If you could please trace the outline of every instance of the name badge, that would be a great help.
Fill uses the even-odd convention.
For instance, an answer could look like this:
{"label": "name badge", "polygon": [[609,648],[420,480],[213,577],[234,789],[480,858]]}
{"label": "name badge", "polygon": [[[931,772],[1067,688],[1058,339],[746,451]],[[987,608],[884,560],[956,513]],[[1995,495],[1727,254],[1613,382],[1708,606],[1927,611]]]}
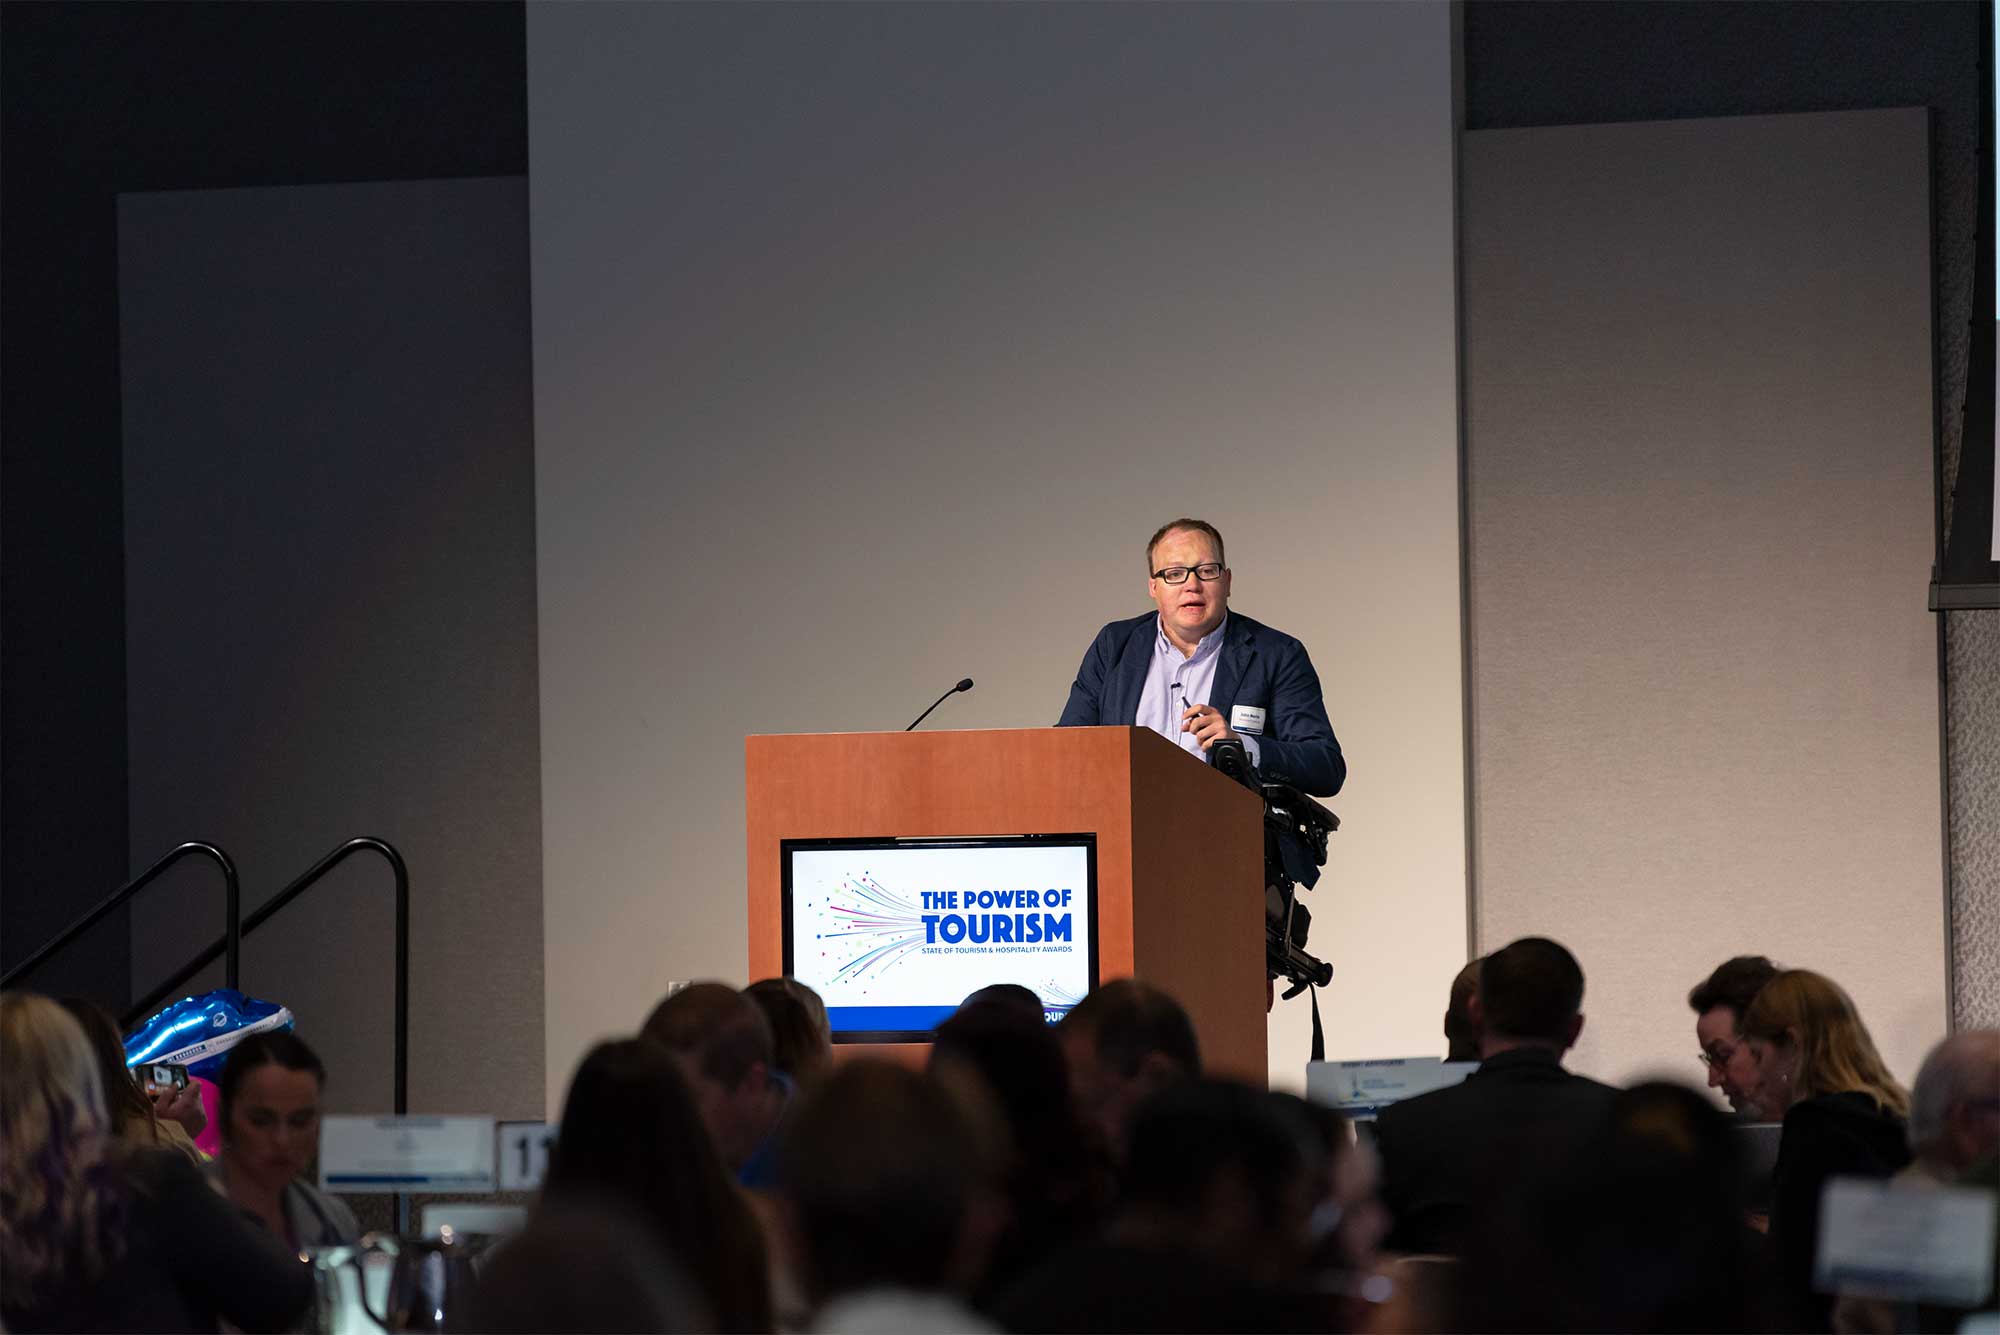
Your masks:
{"label": "name badge", "polygon": [[1232,708],[1230,723],[1232,730],[1241,733],[1262,734],[1265,728],[1266,718],[1266,711],[1261,708],[1242,705],[1237,705]]}

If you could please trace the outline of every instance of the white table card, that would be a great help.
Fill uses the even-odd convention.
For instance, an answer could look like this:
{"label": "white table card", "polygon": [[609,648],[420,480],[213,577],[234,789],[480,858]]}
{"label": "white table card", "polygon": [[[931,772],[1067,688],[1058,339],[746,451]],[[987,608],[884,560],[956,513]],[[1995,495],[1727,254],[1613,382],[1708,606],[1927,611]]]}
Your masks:
{"label": "white table card", "polygon": [[321,1119],[319,1163],[320,1185],[327,1190],[353,1193],[490,1192],[495,1189],[495,1120],[489,1117],[439,1116],[374,1117],[360,1116],[326,1116]]}
{"label": "white table card", "polygon": [[2000,1212],[2000,1198],[1993,1189],[1896,1184],[1872,1179],[1834,1178],[1822,1192],[1818,1254],[1815,1259],[1815,1287],[1822,1292],[1965,1307],[1983,1305],[1992,1290],[1996,1219]]}
{"label": "white table card", "polygon": [[1478,1066],[1478,1062],[1445,1062],[1435,1057],[1312,1062],[1307,1065],[1307,1095],[1312,1101],[1336,1107],[1350,1118],[1374,1117],[1382,1108],[1407,1098],[1462,1082]]}

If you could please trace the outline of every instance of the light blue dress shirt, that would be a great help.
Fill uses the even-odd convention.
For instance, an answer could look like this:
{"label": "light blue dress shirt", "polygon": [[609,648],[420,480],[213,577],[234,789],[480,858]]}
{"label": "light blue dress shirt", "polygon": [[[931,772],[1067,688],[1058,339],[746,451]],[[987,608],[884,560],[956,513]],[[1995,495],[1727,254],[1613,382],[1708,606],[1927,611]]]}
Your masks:
{"label": "light blue dress shirt", "polygon": [[[1208,758],[1193,733],[1182,730],[1182,715],[1187,707],[1209,704],[1228,621],[1226,613],[1223,622],[1198,642],[1193,655],[1184,655],[1167,637],[1156,616],[1155,646],[1136,712],[1135,725],[1151,729],[1197,757]],[[1259,754],[1255,737],[1240,734],[1253,764],[1258,763]]]}

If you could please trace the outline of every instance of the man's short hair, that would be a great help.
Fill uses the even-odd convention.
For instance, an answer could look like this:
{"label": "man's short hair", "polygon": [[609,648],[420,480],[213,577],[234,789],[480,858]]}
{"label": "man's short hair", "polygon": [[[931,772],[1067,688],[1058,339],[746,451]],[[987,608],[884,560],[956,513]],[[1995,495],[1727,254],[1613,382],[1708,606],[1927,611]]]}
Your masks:
{"label": "man's short hair", "polygon": [[1561,1044],[1568,1041],[1571,1027],[1579,1013],[1584,990],[1584,976],[1573,954],[1558,943],[1545,937],[1522,938],[1486,957],[1481,966],[1478,989],[1486,1036]]}
{"label": "man's short hair", "polygon": [[1687,1001],[1698,1017],[1719,1006],[1727,1007],[1739,1022],[1762,987],[1780,971],[1770,959],[1759,955],[1732,957],[1717,967],[1706,980],[1691,989]]}
{"label": "man's short hair", "polygon": [[1187,1013],[1171,995],[1135,979],[1123,978],[1104,984],[1088,995],[1062,1019],[1063,1031],[1088,1033],[1100,1063],[1122,1077],[1136,1076],[1147,1056],[1160,1052],[1190,1076],[1201,1074],[1199,1044]]}
{"label": "man's short hair", "polygon": [[1223,539],[1218,529],[1206,521],[1194,518],[1184,517],[1167,522],[1154,532],[1146,547],[1146,568],[1149,578],[1153,571],[1152,559],[1154,549],[1170,533],[1183,530],[1203,533],[1210,538],[1214,546],[1217,561],[1227,565]]}
{"label": "man's short hair", "polygon": [[1047,1011],[1039,995],[1025,985],[1003,982],[985,986],[968,995],[960,1005],[958,1014],[976,1007],[998,1007],[1009,1012],[1032,1018],[1038,1022],[1042,1022]]}
{"label": "man's short hair", "polygon": [[1444,1028],[1445,1036],[1452,1051],[1461,1054],[1457,1059],[1465,1059],[1463,1054],[1469,1052],[1476,1061],[1479,1030],[1470,1016],[1470,1003],[1478,988],[1479,975],[1484,957],[1476,957],[1463,967],[1453,980],[1450,990]]}
{"label": "man's short hair", "polygon": [[699,982],[677,991],[658,1003],[642,1027],[641,1036],[691,1060],[701,1075],[731,1089],[738,1087],[760,1062],[768,1069],[774,1062],[774,1042],[767,1021],[755,1002],[723,983]]}
{"label": "man's short hair", "polygon": [[1941,1040],[1927,1055],[1913,1083],[1907,1135],[1911,1149],[1921,1154],[1943,1137],[1953,1107],[1976,1098],[1992,1098],[2000,1086],[2000,1030],[1966,1030]]}

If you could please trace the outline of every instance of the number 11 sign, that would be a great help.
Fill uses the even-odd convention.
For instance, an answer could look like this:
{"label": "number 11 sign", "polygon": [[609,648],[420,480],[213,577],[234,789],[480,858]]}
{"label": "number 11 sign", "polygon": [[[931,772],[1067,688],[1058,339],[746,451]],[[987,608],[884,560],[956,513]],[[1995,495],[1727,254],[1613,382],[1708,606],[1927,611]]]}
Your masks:
{"label": "number 11 sign", "polygon": [[546,1173],[550,1149],[554,1143],[558,1129],[556,1124],[523,1121],[499,1123],[497,1129],[497,1150],[499,1190],[504,1191],[526,1191],[538,1189]]}

